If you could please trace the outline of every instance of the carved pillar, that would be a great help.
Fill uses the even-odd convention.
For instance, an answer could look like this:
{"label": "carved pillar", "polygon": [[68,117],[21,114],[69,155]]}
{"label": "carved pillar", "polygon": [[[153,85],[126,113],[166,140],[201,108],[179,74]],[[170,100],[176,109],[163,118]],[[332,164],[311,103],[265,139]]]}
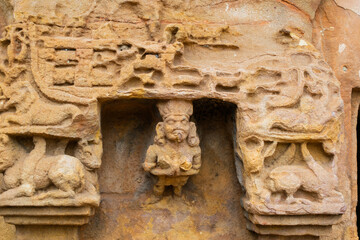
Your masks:
{"label": "carved pillar", "polygon": [[[78,239],[78,226],[86,224],[94,213],[94,208],[98,206],[100,201],[99,189],[96,171],[101,165],[102,146],[99,125],[98,105],[95,99],[79,104],[66,100],[60,95],[56,94],[55,99],[45,97],[39,91],[37,84],[32,79],[31,68],[34,67],[35,79],[40,70],[35,70],[39,65],[28,60],[33,56],[37,56],[38,50],[32,47],[42,45],[31,37],[31,29],[21,24],[16,24],[7,28],[5,36],[1,39],[2,47],[7,53],[5,60],[8,65],[1,69],[3,76],[1,83],[1,117],[0,138],[1,178],[0,215],[4,216],[5,222],[16,225],[16,239]],[[74,52],[62,50],[57,54],[51,50],[46,53],[46,48],[43,57],[57,60],[61,64],[73,59]],[[40,72],[48,75],[48,66],[42,65]],[[67,74],[63,81],[70,81],[71,77]],[[47,84],[46,77],[41,84]]]}
{"label": "carved pillar", "polygon": [[94,213],[94,208],[88,206],[86,207],[4,207],[0,208],[0,214],[4,216],[5,222],[16,225],[16,233],[17,239],[55,239],[62,240],[71,239],[75,240],[78,239],[78,226],[88,223],[89,219]]}
{"label": "carved pillar", "polygon": [[[248,222],[247,228],[261,235],[278,235],[287,236],[306,235],[321,236],[329,234],[333,225],[339,222],[346,209],[343,196],[338,188],[337,165],[341,135],[343,104],[340,95],[340,85],[332,71],[321,58],[313,52],[290,52],[286,55],[281,57],[268,57],[256,60],[254,72],[258,71],[245,91],[250,94],[260,87],[264,90],[240,103],[237,116],[237,153],[242,160],[242,164],[237,165],[243,176],[242,182],[247,192],[243,199],[243,204]],[[264,74],[268,79],[273,79],[273,84],[264,84],[259,81]],[[263,104],[253,104],[250,98],[256,98]],[[279,64],[270,66],[270,61],[278,61]]]}

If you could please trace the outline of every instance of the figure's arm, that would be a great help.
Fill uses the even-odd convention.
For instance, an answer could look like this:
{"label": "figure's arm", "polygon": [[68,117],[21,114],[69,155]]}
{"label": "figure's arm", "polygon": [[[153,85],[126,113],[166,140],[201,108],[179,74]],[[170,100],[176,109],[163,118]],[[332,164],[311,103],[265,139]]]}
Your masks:
{"label": "figure's arm", "polygon": [[196,170],[200,169],[201,165],[201,151],[200,148],[194,156],[193,159],[192,168]]}
{"label": "figure's arm", "polygon": [[147,151],[145,160],[143,164],[143,167],[145,171],[149,171],[156,166],[157,156],[156,152],[153,146],[150,146]]}

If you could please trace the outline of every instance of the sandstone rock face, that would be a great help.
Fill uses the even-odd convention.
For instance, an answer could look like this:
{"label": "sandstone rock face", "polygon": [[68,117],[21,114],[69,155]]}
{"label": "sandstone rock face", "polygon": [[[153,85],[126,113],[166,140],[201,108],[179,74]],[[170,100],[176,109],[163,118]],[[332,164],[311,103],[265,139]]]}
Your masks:
{"label": "sandstone rock face", "polygon": [[355,1],[327,0],[290,0],[242,1],[204,0],[185,1],[101,0],[10,1],[4,0],[0,2],[0,121],[0,169],[1,173],[0,214],[8,225],[0,225],[0,233],[8,239],[48,239],[328,239],[357,239],[356,222],[357,189],[356,124],[360,95],[356,89],[360,84],[360,62],[358,57],[360,28],[359,4]]}

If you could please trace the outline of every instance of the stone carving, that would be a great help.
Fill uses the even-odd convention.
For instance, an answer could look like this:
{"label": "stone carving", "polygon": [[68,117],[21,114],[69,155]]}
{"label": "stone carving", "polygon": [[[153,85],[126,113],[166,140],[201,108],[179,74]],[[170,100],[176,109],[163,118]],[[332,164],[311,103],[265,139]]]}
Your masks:
{"label": "stone carving", "polygon": [[[41,99],[31,85],[27,82],[21,82],[18,84],[13,84],[9,98],[5,103],[2,110],[7,110],[11,108],[15,108],[15,112],[11,114],[7,114],[4,118],[2,122],[2,126],[9,126],[10,124],[14,124],[22,126],[31,125],[60,125],[69,118],[72,123],[73,119],[82,113],[76,106],[70,104],[58,105],[50,104]],[[46,115],[38,114],[39,109],[47,113]]]}
{"label": "stone carving", "polygon": [[239,145],[242,151],[240,152],[246,169],[249,173],[258,172],[262,169],[264,161],[265,158],[270,156],[274,154],[277,144],[276,140],[270,144],[265,146],[265,141],[255,136],[251,136],[246,138],[239,141]]}
{"label": "stone carving", "polygon": [[[311,204],[316,205],[320,202],[327,202],[338,203],[327,210],[323,211],[337,211],[342,212],[345,210],[344,205],[344,200],[342,194],[336,190],[337,185],[336,168],[329,166],[323,166],[312,156],[307,147],[307,142],[301,143],[300,151],[297,149],[300,144],[291,143],[283,154],[279,156],[268,166],[264,166],[264,159],[273,157],[278,143],[276,142],[268,143],[266,147],[264,141],[253,136],[245,140],[244,144],[239,146],[243,148],[241,157],[244,161],[244,167],[250,170],[249,182],[263,182],[257,185],[257,191],[252,195],[250,190],[248,193],[250,199],[254,200],[258,198],[259,204],[267,206],[267,203],[275,204],[275,206],[270,205],[268,210],[263,209],[261,210],[269,213],[277,209],[276,204],[284,204],[288,207],[288,204],[296,203],[310,205],[306,208],[312,208]],[[323,142],[323,149],[325,155],[326,153],[329,162],[336,161],[333,146],[327,142]],[[294,198],[294,194],[300,190],[316,195],[315,199],[312,195],[313,201],[303,198]],[[270,196],[274,193],[282,193],[286,193],[285,201],[281,201],[281,194],[277,195],[278,199],[272,201]],[[292,212],[290,207],[286,210],[279,206],[280,211],[287,211]],[[254,186],[249,185],[249,190]],[[295,162],[295,158],[301,159]],[[302,154],[297,154],[298,150]]]}
{"label": "stone carving", "polygon": [[[247,228],[261,234],[267,234],[290,235],[286,231],[290,225],[293,225],[291,218],[296,215],[298,219],[303,219],[301,225],[305,226],[310,225],[307,234],[315,235],[328,233],[331,229],[331,225],[339,221],[339,215],[345,213],[346,207],[343,195],[339,191],[336,170],[337,155],[333,143],[326,141],[322,143],[306,142],[299,143],[278,142],[276,149],[272,154],[264,158],[261,171],[255,172],[245,175],[243,181],[248,193],[243,199],[247,217],[250,222]],[[268,225],[277,225],[279,229],[268,232]],[[314,225],[314,222],[324,221],[321,226]],[[278,216],[283,217],[283,221],[279,221]],[[295,230],[291,234],[300,235]]]}
{"label": "stone carving", "polygon": [[[245,177],[244,181],[247,192],[246,202],[253,203],[247,206],[250,212],[259,212],[263,214],[271,214],[275,213],[290,214],[326,213],[339,214],[345,211],[344,199],[341,193],[336,190],[337,184],[336,170],[337,156],[336,142],[343,105],[339,93],[339,84],[328,67],[313,54],[299,53],[290,53],[290,58],[295,64],[286,68],[279,63],[274,65],[275,58],[269,57],[253,60],[248,69],[253,69],[257,74],[248,76],[249,81],[245,82],[244,89],[249,93],[250,99],[242,104],[243,112],[239,113],[238,124],[240,130],[238,140],[239,148],[238,153],[243,162]],[[315,151],[322,152],[328,164],[321,163],[307,150],[307,145],[310,140],[319,143]],[[281,203],[269,199],[274,192],[285,192],[285,202]],[[279,157],[277,151],[279,144],[291,144],[283,156]],[[277,155],[277,160],[271,163],[277,167],[265,166],[266,159],[274,158]],[[295,84],[299,86],[291,88],[292,93],[285,92],[287,85]],[[296,192],[301,195],[307,194],[307,200],[302,197],[294,198]],[[296,203],[301,210],[293,207],[290,203]],[[260,101],[266,104],[253,104],[252,101]],[[296,142],[301,142],[301,147],[297,147]],[[312,197],[305,191],[317,195]],[[266,83],[262,82],[263,77],[267,79]],[[329,205],[325,205],[324,202],[333,202]],[[258,94],[252,96],[253,92]],[[299,159],[294,162],[294,158]]]}
{"label": "stone carving", "polygon": [[97,195],[96,183],[92,181],[90,171],[94,170],[100,167],[100,161],[89,144],[84,142],[83,140],[79,142],[77,147],[74,152],[74,157],[64,153],[69,140],[65,139],[57,143],[56,149],[53,149],[53,154],[47,154],[47,147],[46,139],[37,136],[33,136],[34,146],[30,153],[26,153],[25,151],[13,138],[3,134],[1,137],[1,157],[2,161],[1,170],[3,173],[2,189],[3,191],[0,195],[0,199],[5,200],[9,200],[21,197],[32,197],[39,200],[49,198],[54,199],[71,198],[75,198],[77,193],[86,192]]}
{"label": "stone carving", "polygon": [[[307,148],[307,143],[301,143],[301,151],[303,158],[307,166],[291,165],[280,166],[273,169],[269,174],[267,181],[267,187],[270,191],[272,193],[284,191],[286,195],[285,203],[290,204],[295,202],[307,204],[311,204],[311,201],[303,198],[294,198],[294,194],[301,189],[304,191],[316,194],[316,200],[319,201],[329,202],[327,201],[343,202],[343,197],[341,193],[335,190],[337,183],[337,179],[335,173],[329,172],[314,159]],[[285,154],[292,158],[294,157],[296,144],[292,143]],[[270,202],[270,193],[265,200]]]}
{"label": "stone carving", "polygon": [[[78,207],[99,205],[100,197],[96,172],[101,163],[100,108],[103,101],[134,98],[151,99],[171,99],[157,104],[163,121],[157,124],[155,142],[148,149],[143,168],[159,179],[153,188],[154,195],[147,203],[160,201],[166,186],[173,186],[175,196],[181,196],[182,187],[186,184],[190,176],[199,173],[201,165],[201,153],[195,123],[191,122],[192,100],[207,98],[231,102],[237,106],[235,142],[237,173],[245,191],[243,203],[250,230],[267,235],[297,234],[293,229],[297,221],[286,221],[298,215],[303,228],[309,228],[305,235],[318,235],[322,227],[314,219],[320,216],[328,220],[323,224],[327,230],[336,222],[334,217],[345,213],[346,206],[343,194],[339,191],[337,167],[342,135],[343,105],[340,94],[340,86],[331,69],[311,44],[294,33],[285,29],[274,32],[273,49],[247,50],[235,40],[243,37],[236,27],[225,24],[195,24],[178,21],[155,23],[142,7],[144,1],[124,2],[112,7],[113,12],[127,10],[120,16],[126,16],[135,9],[143,16],[129,20],[138,33],[135,38],[126,35],[128,22],[104,20],[98,15],[99,7],[95,0],[87,14],[94,14],[93,18],[64,19],[54,22],[57,15],[32,17],[8,26],[0,42],[0,151],[1,188],[0,206],[37,206]],[[59,13],[65,10],[55,2],[52,7]],[[31,141],[24,145],[19,139],[28,137]],[[159,19],[158,8],[150,16]],[[269,226],[278,226],[270,233],[266,231]],[[253,24],[243,24],[244,29]]]}
{"label": "stone carving", "polygon": [[197,135],[195,123],[188,121],[193,112],[192,102],[177,100],[168,100],[170,101],[158,103],[158,108],[164,121],[157,124],[156,129],[155,143],[148,148],[145,161],[143,165],[144,170],[158,176],[158,180],[153,189],[155,198],[150,200],[150,204],[160,200],[166,186],[173,186],[175,196],[181,196],[181,191],[190,176],[198,173],[201,166],[201,151],[199,145],[199,139]]}
{"label": "stone carving", "polygon": [[[306,220],[302,222],[303,227],[309,225],[308,235],[316,235],[323,231],[330,231],[331,225],[337,223],[338,218],[331,218],[344,213],[346,209],[344,198],[338,187],[337,167],[338,163],[340,126],[343,112],[343,103],[340,96],[340,86],[332,71],[324,61],[314,51],[310,52],[296,49],[289,51],[285,56],[262,56],[244,63],[246,71],[241,75],[244,81],[240,83],[240,89],[246,93],[245,101],[240,102],[237,117],[237,139],[238,147],[237,152],[242,162],[237,164],[240,179],[246,190],[243,202],[247,217],[250,221],[247,228],[260,234],[297,235],[296,231],[287,232],[288,227],[293,224],[290,218],[295,215]],[[327,224],[320,226],[314,226],[310,219],[315,219],[319,216],[329,218]],[[280,227],[276,229],[268,230],[272,224]],[[278,222],[278,216],[282,216],[285,221]]]}

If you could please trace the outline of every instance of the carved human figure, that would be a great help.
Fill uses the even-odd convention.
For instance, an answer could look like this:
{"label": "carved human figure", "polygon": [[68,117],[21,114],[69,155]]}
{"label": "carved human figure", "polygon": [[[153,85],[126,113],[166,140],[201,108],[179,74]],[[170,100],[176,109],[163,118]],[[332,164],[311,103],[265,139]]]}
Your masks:
{"label": "carved human figure", "polygon": [[164,122],[159,122],[156,127],[156,134],[153,145],[148,148],[145,161],[143,165],[144,170],[158,176],[158,180],[153,189],[154,193],[154,198],[151,204],[160,200],[166,186],[173,186],[175,196],[181,196],[182,187],[186,184],[190,175],[198,174],[201,164],[201,150],[199,146],[199,139],[196,133],[196,128],[195,123],[188,121],[193,112],[192,102],[180,100],[170,100],[166,102],[162,102],[157,105]]}

